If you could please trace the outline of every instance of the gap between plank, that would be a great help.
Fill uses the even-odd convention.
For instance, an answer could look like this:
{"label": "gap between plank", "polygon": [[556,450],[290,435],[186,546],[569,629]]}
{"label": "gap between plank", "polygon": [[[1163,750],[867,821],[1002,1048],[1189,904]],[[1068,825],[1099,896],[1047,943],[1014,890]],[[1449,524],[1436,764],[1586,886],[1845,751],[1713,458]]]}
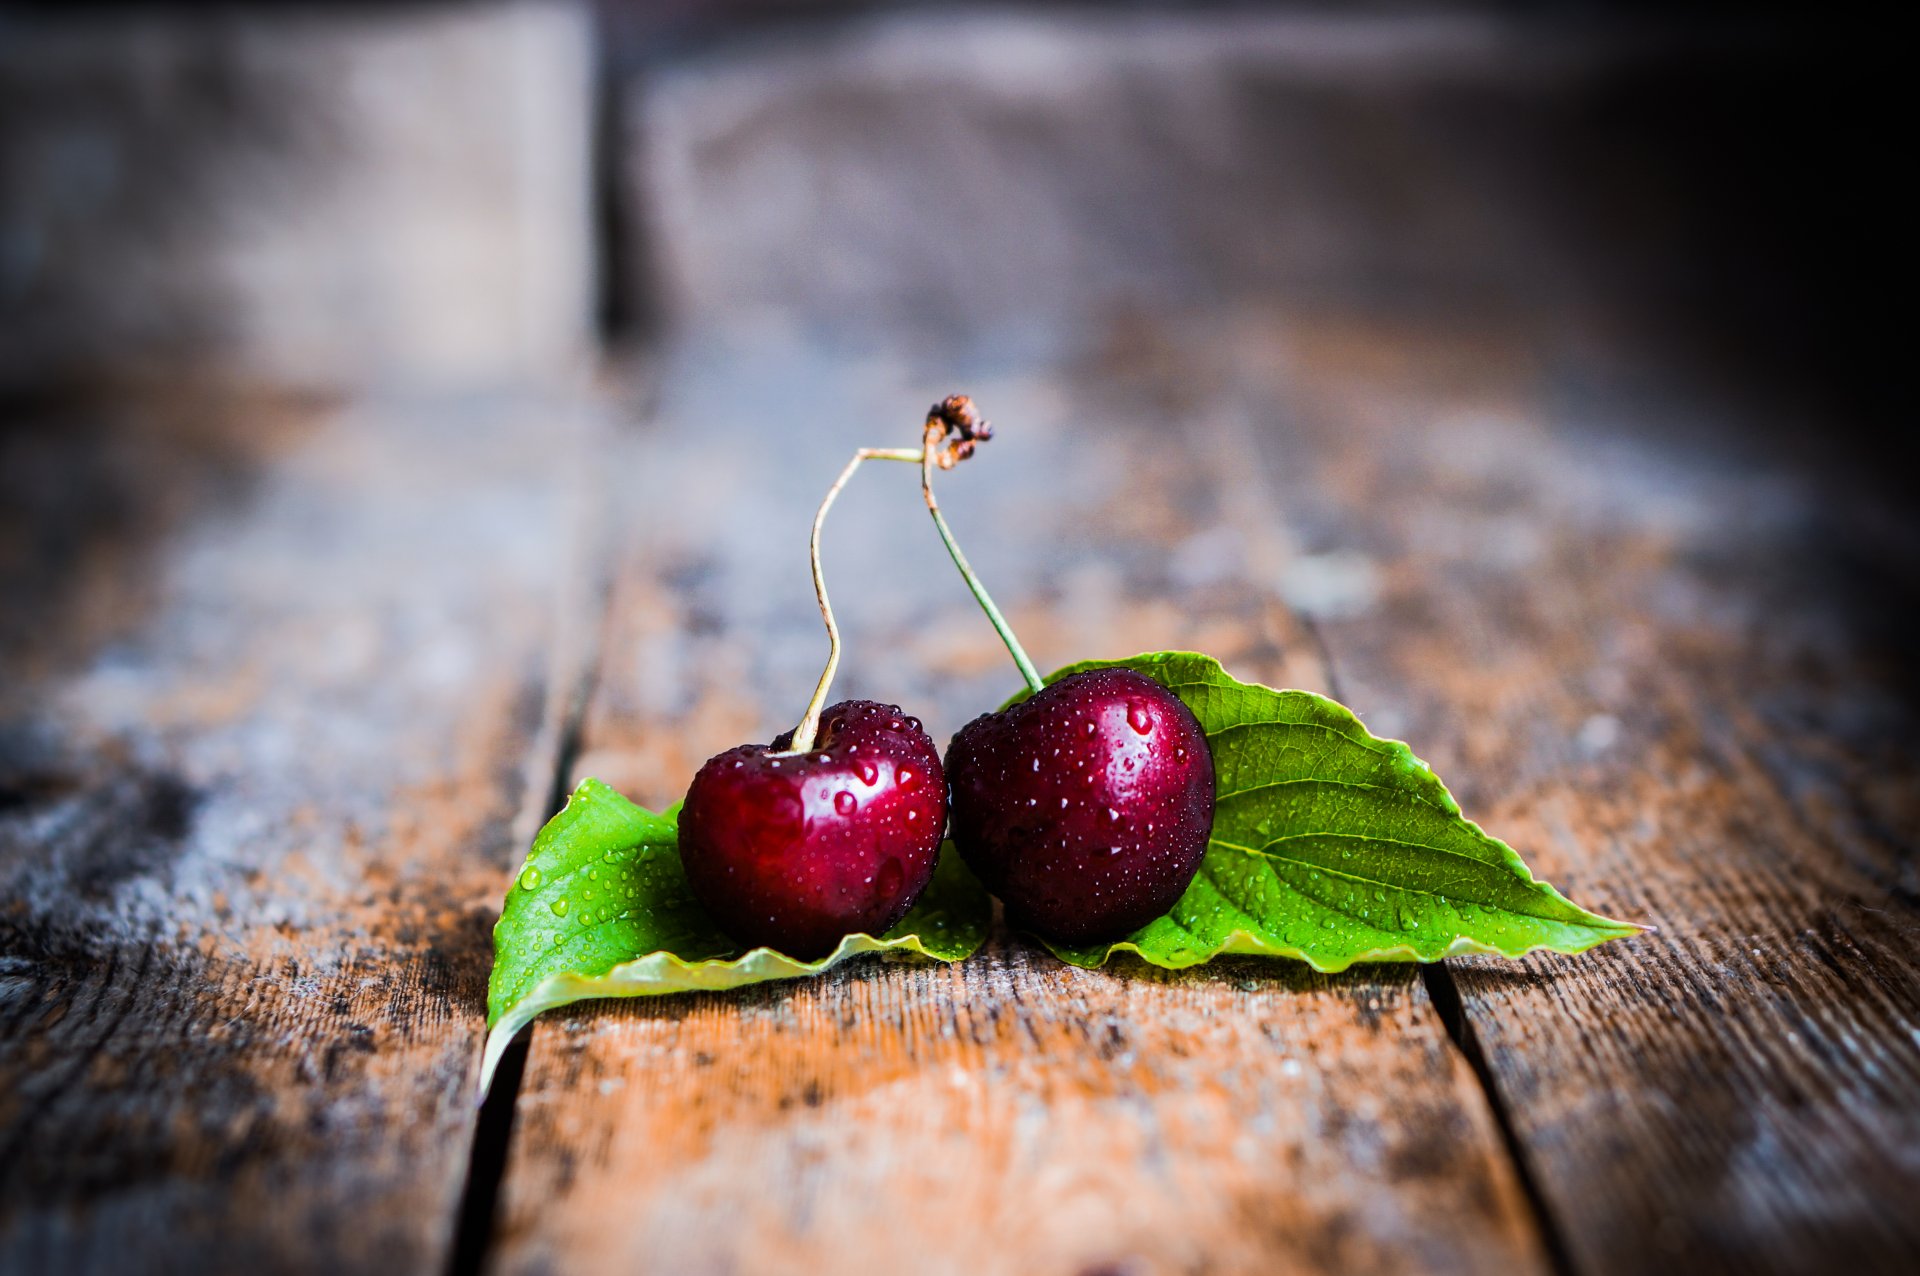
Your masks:
{"label": "gap between plank", "polygon": [[1534,1174],[1523,1143],[1482,1048],[1476,1029],[1467,1016],[1455,977],[1446,960],[1419,966],[1422,982],[1448,1036],[1471,1068],[1490,1110],[1521,1189],[1535,1219],[1550,1270],[1557,1276],[1575,1276],[1576,1270],[1564,1238]]}
{"label": "gap between plank", "polygon": [[[532,1031],[522,1031],[506,1050],[476,1117],[467,1175],[458,1210],[446,1276],[479,1276],[484,1270],[493,1235],[500,1188],[505,1177],[519,1095]],[[578,680],[545,795],[548,816],[556,812],[567,797],[567,779],[579,754],[585,705],[589,697],[594,661],[590,659]]]}
{"label": "gap between plank", "polygon": [[1334,663],[1329,645],[1320,626],[1311,613],[1295,611],[1294,615],[1315,649],[1321,664],[1329,696],[1344,705],[1346,700],[1337,669]]}
{"label": "gap between plank", "polygon": [[[1556,1276],[1575,1276],[1576,1270],[1562,1232],[1540,1188],[1510,1112],[1488,1064],[1448,963],[1442,961],[1418,966],[1423,985],[1450,1041],[1469,1065],[1490,1112],[1530,1212],[1550,1271]],[[1217,479],[1258,540],[1260,555],[1269,565],[1285,560],[1290,543],[1273,512],[1281,507],[1258,465],[1221,465]],[[1261,449],[1246,412],[1229,410],[1214,417],[1221,443],[1206,451],[1215,458],[1258,458]],[[1296,621],[1317,654],[1330,697],[1345,704],[1344,689],[1330,641],[1314,615],[1274,599]]]}
{"label": "gap between plank", "polygon": [[511,1141],[514,1113],[527,1059],[529,1034],[522,1032],[503,1054],[491,1088],[477,1115],[467,1177],[456,1222],[447,1276],[477,1276],[484,1268],[493,1233],[493,1224],[500,1188],[504,1178]]}
{"label": "gap between plank", "polygon": [[[467,1174],[458,1209],[446,1276],[479,1276],[485,1270],[494,1235],[499,1194],[506,1173],[518,1103],[531,1036],[531,1029],[522,1031],[504,1053],[489,1090],[476,1116]],[[556,642],[553,660],[556,680],[566,686],[550,768],[544,778],[543,821],[557,813],[570,795],[569,780],[582,748],[586,712],[597,683],[597,673],[612,612],[613,556],[605,527],[594,526],[586,531],[585,568],[590,580],[581,610],[586,613],[585,640],[577,643]],[[569,668],[569,646],[578,657],[578,668]]]}

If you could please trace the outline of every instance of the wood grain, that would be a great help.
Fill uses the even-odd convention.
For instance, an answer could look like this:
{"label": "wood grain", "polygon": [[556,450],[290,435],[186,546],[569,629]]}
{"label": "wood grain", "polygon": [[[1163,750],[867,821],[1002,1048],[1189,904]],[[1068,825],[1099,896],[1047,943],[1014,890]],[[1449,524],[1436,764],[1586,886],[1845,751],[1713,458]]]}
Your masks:
{"label": "wood grain", "polygon": [[1323,623],[1337,676],[1368,720],[1406,733],[1477,815],[1590,907],[1656,924],[1658,933],[1577,959],[1454,962],[1466,1015],[1550,1212],[1579,1270],[1913,1271],[1920,1252],[1920,969],[1913,942],[1920,929],[1920,788],[1910,629],[1920,565],[1881,486],[1826,457],[1793,457],[1754,446],[1772,423],[1749,405],[1744,415],[1610,393],[1600,377],[1581,398],[1511,329],[1416,343],[1364,325],[1283,326],[1252,341],[1248,369],[1288,368],[1287,377],[1246,380],[1250,420],[1285,506],[1373,565],[1379,588],[1364,610]]}
{"label": "wood grain", "polygon": [[12,1272],[435,1270],[445,1264],[472,1136],[472,1094],[497,876],[546,803],[555,749],[547,715],[556,615],[577,521],[567,490],[582,414],[565,404],[497,399],[488,404],[364,403],[349,409],[193,402],[198,444],[141,436],[179,424],[153,405],[76,431],[52,420],[28,442],[54,477],[91,474],[101,526],[40,536],[25,564],[47,583],[17,593],[54,626],[12,649],[34,680],[9,683],[0,735],[0,1270]]}
{"label": "wood grain", "polygon": [[[1541,1270],[1544,1260],[1532,1219],[1477,1083],[1412,971],[1385,967],[1327,980],[1288,965],[1236,962],[1175,976],[1130,963],[1076,972],[1003,932],[980,957],[955,968],[879,961],[737,995],[584,1005],[536,1023],[515,1125],[493,1258],[498,1271],[1079,1273]],[[769,738],[798,713],[824,653],[805,573],[804,534],[813,504],[852,447],[912,440],[926,400],[963,384],[1003,426],[996,442],[946,480],[942,503],[1041,665],[1165,646],[1206,645],[1249,676],[1318,683],[1312,641],[1252,581],[1274,540],[1233,455],[1170,424],[1171,402],[1076,400],[1073,381],[978,373],[950,386],[902,365],[799,358],[740,377],[723,349],[689,352],[668,378],[662,410],[621,468],[675,494],[637,509],[618,574],[579,766],[656,805],[674,799],[704,756],[745,739]],[[826,532],[827,569],[849,645],[842,693],[899,700],[942,737],[1018,682],[925,523],[911,470],[875,467],[849,488]]]}

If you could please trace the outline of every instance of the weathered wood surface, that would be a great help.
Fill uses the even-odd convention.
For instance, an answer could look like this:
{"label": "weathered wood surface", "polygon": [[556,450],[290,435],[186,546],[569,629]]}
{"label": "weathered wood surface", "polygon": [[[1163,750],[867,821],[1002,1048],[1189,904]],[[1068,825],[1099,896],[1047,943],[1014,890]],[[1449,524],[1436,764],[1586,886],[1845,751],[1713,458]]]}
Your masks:
{"label": "weathered wood surface", "polygon": [[[629,103],[648,179],[633,202],[661,240],[668,297],[697,322],[913,332],[1038,355],[1103,306],[1152,317],[1212,304],[1222,321],[1180,336],[1142,319],[1100,366],[1165,399],[1163,458],[1140,470],[1128,515],[1088,536],[1049,508],[1053,488],[1022,489],[985,528],[1038,563],[988,571],[1039,647],[1061,659],[1190,640],[1256,677],[1277,675],[1219,616],[1222,588],[1298,612],[1266,623],[1323,643],[1328,667],[1303,679],[1292,640],[1277,677],[1337,689],[1378,731],[1409,737],[1479,817],[1585,902],[1661,929],[1578,962],[1460,962],[1435,982],[1487,1070],[1492,1106],[1517,1143],[1549,1245],[1574,1269],[1913,1270],[1920,1258],[1920,986],[1915,957],[1920,792],[1911,633],[1920,568],[1911,515],[1819,454],[1835,423],[1802,407],[1794,453],[1761,403],[1775,371],[1756,358],[1740,371],[1747,399],[1703,390],[1686,291],[1733,265],[1754,183],[1735,174],[1761,100],[1726,92],[1756,65],[1701,57],[1663,99],[1657,45],[1455,15],[1419,20],[1226,20],[1180,28],[1002,20],[873,26],[650,76]],[[1738,264],[1716,320],[1757,350],[1833,339],[1793,312],[1792,241]],[[1021,431],[1077,416],[1090,440],[1117,414],[1064,371],[1030,367],[1029,405],[976,387],[1011,456]],[[941,628],[882,619],[882,687],[918,687],[895,653],[946,655]],[[701,755],[626,726],[634,775],[662,795]],[[779,684],[744,667],[729,677],[728,742],[767,731],[738,690]],[[1795,45],[1794,72],[1871,83],[1871,73]],[[774,208],[749,193],[781,188],[804,155],[807,197]],[[1163,482],[1204,489],[1164,517]],[[727,589],[704,601],[723,652]],[[1826,123],[1836,153],[1869,123]],[[1662,159],[1714,179],[1661,178]],[[1005,682],[956,703],[994,702]]]}
{"label": "weathered wood surface", "polygon": [[[1386,966],[1329,979],[1287,966],[1240,961],[1176,976],[1129,963],[1086,973],[1004,934],[959,968],[869,961],[809,982],[741,993],[582,1007],[536,1024],[517,1113],[495,1253],[498,1271],[814,1272],[1521,1271],[1544,1269],[1540,1238],[1483,1096],[1414,971]],[[805,530],[820,493],[853,446],[913,439],[928,392],[895,368],[772,366],[743,384],[730,360],[689,357],[668,378],[665,405],[620,468],[659,476],[679,497],[636,507],[576,764],[659,806],[676,798],[703,757],[745,739],[769,739],[802,706],[825,648],[805,573]],[[1289,683],[1321,681],[1313,646],[1244,570],[1219,575],[1205,535],[1228,524],[1256,541],[1277,534],[1215,441],[1165,429],[1164,404],[1075,399],[1075,382],[987,377],[967,383],[1005,424],[1004,436],[943,484],[951,517],[1042,663],[1167,646],[1205,645],[1250,675]],[[862,471],[828,525],[824,553],[848,642],[843,693],[894,699],[925,718],[939,740],[1017,683],[1017,675],[944,558],[906,466]]]}
{"label": "weathered wood surface", "polygon": [[1299,324],[1263,339],[1275,355],[1247,366],[1287,372],[1249,386],[1280,506],[1376,565],[1377,593],[1362,614],[1322,625],[1341,689],[1377,725],[1405,732],[1476,814],[1594,908],[1654,923],[1659,932],[1576,961],[1455,961],[1465,1012],[1552,1218],[1579,1270],[1911,1271],[1920,1258],[1920,894],[1920,781],[1909,634],[1920,556],[1901,535],[1896,493],[1811,452],[1793,465],[1731,433],[1647,398],[1567,400],[1514,336],[1407,347],[1368,331]]}
{"label": "weathered wood surface", "polygon": [[[1910,572],[1866,488],[1831,518],[1820,475],[1670,422],[1613,420],[1604,397],[1569,412],[1525,334],[1502,328],[1441,341],[1329,320],[1127,334],[1090,366],[970,380],[1002,434],[943,486],[957,526],[1044,665],[1159,646],[1204,646],[1250,677],[1336,690],[1382,731],[1408,736],[1480,818],[1583,901],[1662,929],[1585,957],[1453,962],[1427,985],[1390,970],[1319,980],[1249,962],[1191,975],[1067,969],[1008,935],[958,971],[879,963],[741,996],[583,1008],[535,1028],[495,1240],[499,1270],[807,1271],[811,1270],[1224,1271],[1526,1268],[1900,1271],[1920,1252],[1907,1202],[1920,1197],[1913,891],[1914,728],[1902,678],[1856,607],[1894,604]],[[707,752],[777,731],[804,696],[820,646],[803,584],[800,529],[839,452],[914,416],[906,369],[763,367],[780,394],[759,399],[707,351],[670,374],[667,403],[628,464],[701,485],[697,497],[643,514],[626,543],[577,766],[664,804]],[[869,471],[828,532],[829,568],[850,642],[845,692],[903,700],[941,735],[1007,690],[1002,655],[922,528],[908,478]],[[791,401],[843,407],[807,436],[826,455],[812,477],[788,448],[754,456]],[[1463,1014],[1460,1051],[1442,1037],[1441,1014]],[[696,478],[724,453],[726,481]]]}
{"label": "weathered wood surface", "polygon": [[556,732],[544,726],[576,513],[563,496],[579,411],[553,402],[363,404],[350,409],[156,398],[137,412],[13,417],[4,436],[9,665],[0,738],[0,1269],[7,1272],[434,1271],[446,1265],[472,1140],[476,1052],[499,877],[548,802]]}
{"label": "weathered wood surface", "polygon": [[[1910,1271],[1920,1265],[1920,1002],[1913,521],[1863,486],[1758,448],[1751,411],[1714,404],[1723,430],[1587,391],[1613,373],[1658,390],[1672,370],[1580,308],[1624,279],[1689,276],[1704,247],[1685,233],[1623,258],[1551,212],[1636,185],[1639,133],[1567,147],[1587,98],[1541,65],[1591,67],[1585,40],[1535,39],[1477,19],[1246,24],[1236,15],[1199,32],[1006,22],[855,30],[817,62],[773,52],[650,70],[629,121],[642,145],[614,165],[659,302],[710,334],[668,359],[660,406],[579,472],[580,411],[555,402],[373,403],[341,409],[153,398],[129,417],[8,417],[0,466],[0,1271],[817,1272]],[[1584,958],[1364,970],[1331,979],[1248,960],[1173,976],[1131,963],[1080,973],[1004,933],[963,967],[875,961],[734,995],[583,1006],[540,1021],[471,1148],[488,923],[562,767],[664,805],[710,752],[791,726],[824,654],[803,566],[806,518],[849,447],[908,441],[930,397],[975,392],[1003,434],[943,486],[953,521],[1042,664],[1178,644],[1213,651],[1244,676],[1331,691],[1430,759],[1474,814],[1581,901],[1661,928]],[[943,737],[1014,686],[1012,671],[938,549],[903,469],[864,472],[829,527],[827,554],[850,644],[841,693],[901,700]],[[533,285],[561,304],[521,335],[549,354],[579,340],[578,260]],[[463,321],[426,331],[403,364],[494,375]],[[1014,367],[898,357],[912,336],[1018,353]],[[1134,314],[1091,359],[1063,356],[1076,325],[1126,298]],[[617,552],[583,551],[579,527],[609,488],[619,501]],[[794,345],[792,330],[847,324],[895,353]],[[598,646],[578,737],[561,728],[585,640]],[[316,352],[275,276],[273,340]],[[1339,301],[1403,309],[1401,327],[1343,320]],[[577,225],[586,193],[573,182],[540,207]],[[1181,306],[1218,312],[1185,331],[1145,317]],[[605,599],[566,595],[581,573],[605,575]]]}
{"label": "weathered wood surface", "polygon": [[328,387],[430,382],[447,388],[567,374],[591,352],[594,283],[590,159],[594,56],[588,6],[575,0],[497,3],[286,7],[15,5],[0,17],[0,241],[28,246],[0,259],[0,385],[201,367],[248,379]]}

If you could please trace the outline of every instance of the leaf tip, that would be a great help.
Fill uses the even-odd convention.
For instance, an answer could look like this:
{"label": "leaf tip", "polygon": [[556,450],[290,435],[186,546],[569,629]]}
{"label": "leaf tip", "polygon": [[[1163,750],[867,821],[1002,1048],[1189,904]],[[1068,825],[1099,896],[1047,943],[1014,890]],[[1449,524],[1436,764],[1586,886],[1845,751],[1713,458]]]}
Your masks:
{"label": "leaf tip", "polygon": [[507,1050],[523,1025],[510,1022],[501,1022],[490,1025],[484,1042],[478,1087],[474,1099],[476,1109],[484,1104],[490,1092],[492,1083]]}
{"label": "leaf tip", "polygon": [[1586,915],[1585,924],[1592,930],[1610,932],[1597,942],[1609,942],[1615,939],[1627,938],[1658,930],[1652,924],[1615,918],[1582,909]]}

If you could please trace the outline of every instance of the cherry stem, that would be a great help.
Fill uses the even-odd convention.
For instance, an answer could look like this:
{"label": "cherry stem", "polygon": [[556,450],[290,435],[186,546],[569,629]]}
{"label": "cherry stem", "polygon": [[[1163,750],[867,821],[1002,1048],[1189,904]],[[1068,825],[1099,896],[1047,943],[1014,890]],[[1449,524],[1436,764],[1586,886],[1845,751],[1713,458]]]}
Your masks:
{"label": "cherry stem", "polygon": [[932,486],[933,472],[939,462],[946,436],[946,426],[938,421],[930,421],[925,432],[922,452],[917,458],[921,464],[923,498],[938,531],[956,567],[998,634],[1031,691],[1038,694],[1045,684],[1004,617],[971,567],[953,535],[936,501]]}
{"label": "cherry stem", "polygon": [[819,607],[829,638],[829,656],[804,715],[792,734],[789,753],[810,751],[818,734],[819,720],[838,667],[842,645],[839,631],[826,588],[820,552],[821,533],[827,515],[842,489],[865,460],[880,460],[919,463],[923,454],[913,449],[862,448],[857,451],[828,490],[815,515],[810,536],[810,557],[813,580]]}

